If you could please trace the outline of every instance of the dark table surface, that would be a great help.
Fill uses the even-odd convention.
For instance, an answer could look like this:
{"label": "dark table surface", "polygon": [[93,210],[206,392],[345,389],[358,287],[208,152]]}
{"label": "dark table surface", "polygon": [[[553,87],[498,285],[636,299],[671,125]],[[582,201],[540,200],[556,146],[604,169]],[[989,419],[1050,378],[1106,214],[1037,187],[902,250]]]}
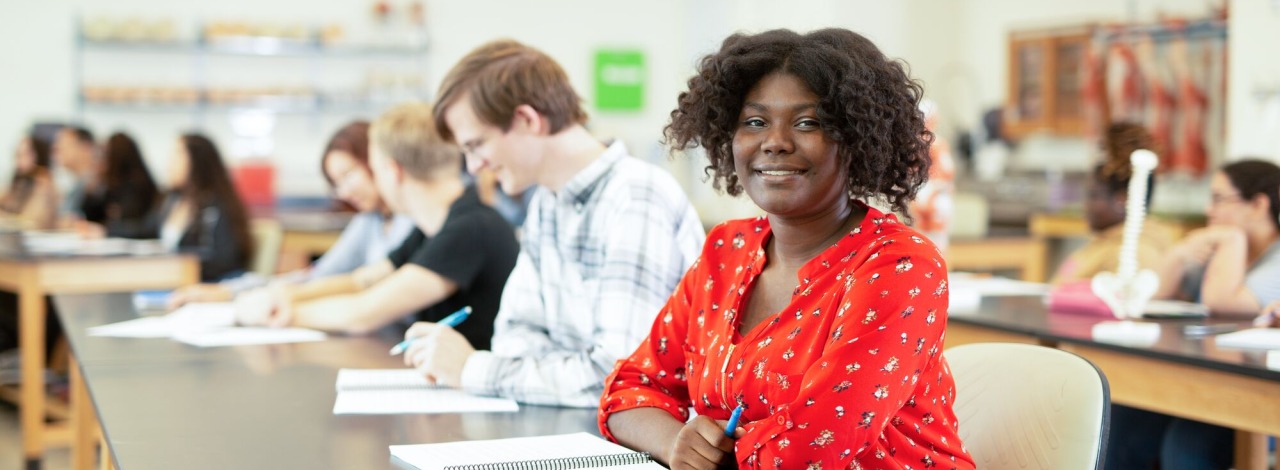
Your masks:
{"label": "dark table surface", "polygon": [[1280,360],[1273,358],[1268,368],[1268,351],[1218,348],[1215,343],[1216,336],[1197,336],[1187,334],[1186,327],[1190,325],[1227,324],[1247,329],[1253,317],[1232,317],[1207,319],[1166,319],[1137,321],[1159,325],[1159,336],[1152,344],[1139,344],[1096,338],[1094,331],[1097,324],[1104,322],[1116,322],[1114,318],[1050,311],[1039,296],[984,297],[980,307],[970,312],[956,311],[950,312],[948,321],[954,324],[978,326],[1007,332],[1033,336],[1048,341],[1065,342],[1097,347],[1275,381],[1280,381]]}
{"label": "dark table surface", "polygon": [[347,469],[396,467],[386,446],[392,445],[529,436],[586,431],[596,433],[595,410],[524,406],[516,413],[359,416],[333,416],[336,374],[340,368],[403,368],[399,359],[386,353],[397,339],[393,332],[367,337],[332,336],[324,342],[203,349],[165,339],[135,339],[86,336],[86,328],[137,317],[130,294],[57,295],[55,301],[73,350],[80,364],[115,460],[122,469]]}

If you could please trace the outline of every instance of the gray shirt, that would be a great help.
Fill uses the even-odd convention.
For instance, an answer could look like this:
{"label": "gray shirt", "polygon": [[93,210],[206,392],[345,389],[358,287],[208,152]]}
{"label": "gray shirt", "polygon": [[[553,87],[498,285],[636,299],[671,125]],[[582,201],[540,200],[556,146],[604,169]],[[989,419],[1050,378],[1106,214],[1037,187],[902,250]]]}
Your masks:
{"label": "gray shirt", "polygon": [[[1245,286],[1263,306],[1280,299],[1280,241],[1272,243],[1257,261],[1248,268],[1245,279]],[[1186,297],[1199,302],[1204,275],[1205,266],[1200,266],[1185,272],[1180,289]]]}
{"label": "gray shirt", "polygon": [[390,252],[402,244],[415,227],[411,219],[404,216],[393,216],[389,226],[385,231],[383,225],[384,219],[381,214],[367,212],[355,215],[332,247],[314,263],[309,273],[309,278],[313,279],[350,272],[362,266],[385,259]]}

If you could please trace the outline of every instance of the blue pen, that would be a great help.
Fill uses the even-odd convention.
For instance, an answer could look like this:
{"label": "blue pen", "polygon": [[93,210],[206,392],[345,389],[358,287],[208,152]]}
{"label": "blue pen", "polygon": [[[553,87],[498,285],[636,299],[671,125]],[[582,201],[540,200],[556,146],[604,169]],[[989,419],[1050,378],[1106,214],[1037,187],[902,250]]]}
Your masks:
{"label": "blue pen", "polygon": [[731,416],[726,425],[725,433],[727,437],[733,438],[739,421],[744,408],[740,403],[734,410],[731,415]]}
{"label": "blue pen", "polygon": [[[456,327],[469,317],[472,309],[469,305],[445,317],[438,324],[450,327]],[[391,348],[389,355],[398,355],[404,353],[411,344],[418,338],[417,337],[406,339]]]}

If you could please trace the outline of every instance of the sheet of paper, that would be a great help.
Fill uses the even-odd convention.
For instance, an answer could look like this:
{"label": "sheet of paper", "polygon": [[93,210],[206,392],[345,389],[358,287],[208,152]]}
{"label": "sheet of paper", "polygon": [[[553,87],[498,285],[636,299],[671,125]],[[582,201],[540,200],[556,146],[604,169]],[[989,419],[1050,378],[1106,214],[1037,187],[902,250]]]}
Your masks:
{"label": "sheet of paper", "polygon": [[[432,444],[389,446],[393,457],[422,470],[439,470],[449,466],[528,461],[572,457],[581,457],[626,454],[635,454],[631,450],[587,433],[490,440],[466,441]],[[656,461],[640,464],[588,468],[629,469],[663,469]],[[534,466],[518,468],[539,468]]]}
{"label": "sheet of paper", "polygon": [[340,369],[336,381],[336,390],[340,392],[350,390],[370,390],[423,389],[434,388],[421,373],[412,368],[402,368],[400,369]]}
{"label": "sheet of paper", "polygon": [[349,390],[339,392],[333,410],[334,415],[351,414],[422,414],[500,412],[515,412],[519,410],[518,404],[513,400],[500,398],[475,396],[458,390],[445,388],[420,388],[415,389],[365,390]]}
{"label": "sheet of paper", "polygon": [[1208,308],[1202,304],[1182,301],[1170,300],[1151,300],[1145,305],[1143,315],[1145,317],[1160,318],[1185,318],[1204,317],[1208,316],[1209,312]]}
{"label": "sheet of paper", "polygon": [[328,337],[324,332],[301,328],[240,327],[239,327],[225,327],[220,328],[181,332],[173,336],[175,340],[188,344],[200,347],[211,347],[245,345],[257,345],[323,341]]}
{"label": "sheet of paper", "polygon": [[1280,329],[1272,328],[1253,328],[1237,332],[1215,336],[1215,343],[1219,348],[1253,349],[1280,350]]}
{"label": "sheet of paper", "polygon": [[90,336],[125,337],[134,338],[169,338],[178,334],[230,326],[234,324],[234,304],[229,303],[195,303],[186,305],[167,315],[145,317],[89,328],[88,332]]}
{"label": "sheet of paper", "polygon": [[989,297],[996,296],[1029,296],[1046,294],[1050,288],[1049,284],[1022,281],[999,277],[981,277],[966,273],[954,272],[948,275],[950,289],[952,293],[959,290],[975,292],[981,296]]}

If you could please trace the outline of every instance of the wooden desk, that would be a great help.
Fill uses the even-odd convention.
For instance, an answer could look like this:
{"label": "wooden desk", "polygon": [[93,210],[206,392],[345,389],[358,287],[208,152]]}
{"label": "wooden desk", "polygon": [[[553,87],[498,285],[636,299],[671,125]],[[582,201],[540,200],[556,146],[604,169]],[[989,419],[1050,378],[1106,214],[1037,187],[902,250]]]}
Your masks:
{"label": "wooden desk", "polygon": [[[1108,376],[1112,402],[1236,429],[1236,469],[1266,469],[1266,435],[1280,435],[1280,374],[1280,370],[1267,368],[1265,352],[1217,349],[1212,338],[1194,338],[1183,335],[1183,326],[1201,322],[1182,320],[1157,321],[1162,331],[1156,343],[1145,348],[1100,342],[1092,339],[1092,326],[1105,319],[1046,311],[1039,296],[984,299],[981,309],[972,313],[952,312],[949,318],[946,347],[978,342],[1016,342],[1046,345],[1073,352],[1092,361]],[[1234,323],[1249,322],[1243,318]]]}
{"label": "wooden desk", "polygon": [[[1083,214],[1077,213],[1037,213],[1032,215],[1029,224],[1029,230],[1032,236],[1044,238],[1057,238],[1088,237],[1091,232]],[[1188,232],[1206,225],[1205,217],[1189,216],[1162,216],[1158,214],[1154,214],[1150,217],[1168,229],[1175,240],[1179,240]]]}
{"label": "wooden desk", "polygon": [[1021,280],[1032,282],[1046,282],[1047,249],[1043,240],[1032,237],[997,237],[978,239],[954,239],[950,241],[945,257],[949,269],[955,271],[988,271],[1002,269],[1011,269],[1019,271]]}
{"label": "wooden desk", "polygon": [[[66,426],[45,426],[46,409],[44,384],[46,319],[45,297],[49,294],[115,292],[173,288],[199,281],[199,262],[195,256],[166,254],[140,257],[124,256],[64,256],[32,257],[8,255],[0,258],[0,290],[17,293],[18,305],[21,364],[20,417],[23,440],[23,455],[27,468],[38,468],[45,448],[50,441],[67,442],[71,438]],[[73,390],[80,384],[71,383]]]}
{"label": "wooden desk", "polygon": [[352,217],[352,213],[338,212],[315,212],[293,213],[284,212],[273,215],[279,221],[283,230],[283,238],[281,248],[281,271],[288,271],[309,265],[310,258],[327,252],[336,242]]}
{"label": "wooden desk", "polygon": [[103,426],[111,454],[119,468],[130,470],[169,469],[235,469],[270,468],[345,469],[392,468],[388,445],[515,437],[587,431],[596,434],[596,410],[521,405],[520,412],[420,415],[334,416],[332,410],[336,396],[334,388],[338,368],[403,368],[400,358],[388,356],[387,351],[400,337],[393,332],[373,337],[334,336],[323,342],[226,348],[198,348],[168,340],[91,337],[84,333],[88,327],[137,317],[127,295],[61,295],[54,298]]}

